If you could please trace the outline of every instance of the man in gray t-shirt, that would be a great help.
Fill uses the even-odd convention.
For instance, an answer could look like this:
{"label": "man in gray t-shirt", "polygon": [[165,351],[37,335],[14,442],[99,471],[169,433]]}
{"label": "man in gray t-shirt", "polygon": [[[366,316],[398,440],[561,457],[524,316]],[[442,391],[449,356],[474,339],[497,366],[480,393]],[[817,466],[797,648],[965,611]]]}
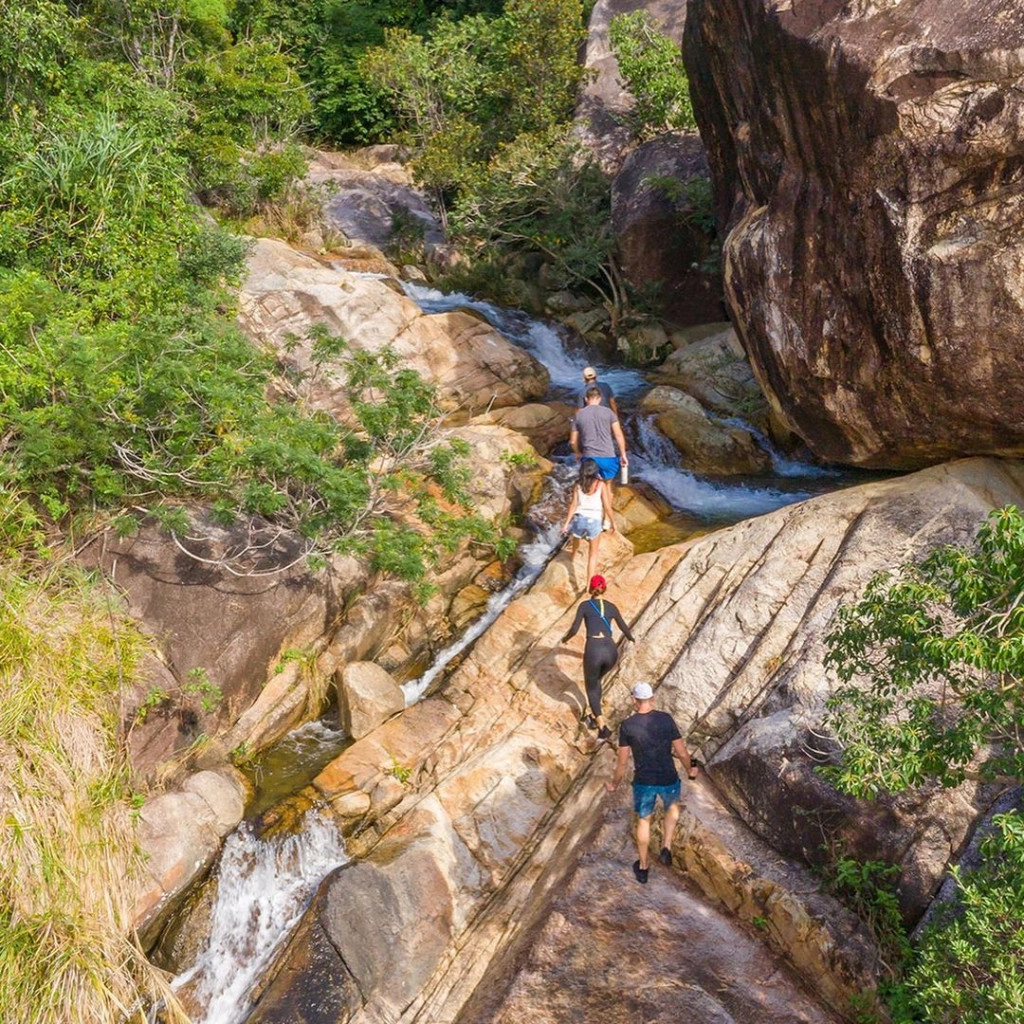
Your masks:
{"label": "man in gray t-shirt", "polygon": [[620,463],[628,465],[625,438],[617,416],[608,406],[602,404],[601,392],[596,385],[590,385],[586,393],[586,404],[574,417],[569,441],[577,459],[592,458],[597,463],[602,479],[608,482],[619,473]]}

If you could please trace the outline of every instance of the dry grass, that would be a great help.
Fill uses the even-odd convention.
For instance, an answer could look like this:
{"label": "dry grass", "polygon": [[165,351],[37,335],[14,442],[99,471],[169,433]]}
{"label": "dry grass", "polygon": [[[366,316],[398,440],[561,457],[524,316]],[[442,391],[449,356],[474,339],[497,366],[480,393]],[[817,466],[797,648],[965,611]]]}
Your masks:
{"label": "dry grass", "polygon": [[117,742],[118,698],[124,680],[129,679],[144,648],[141,637],[111,604],[102,587],[71,571],[50,569],[44,578],[26,575],[8,556],[0,567],[0,1020],[30,1024],[96,1024],[144,1020],[144,1005],[164,995],[163,980],[131,940],[131,901],[142,860],[136,846],[125,764]]}

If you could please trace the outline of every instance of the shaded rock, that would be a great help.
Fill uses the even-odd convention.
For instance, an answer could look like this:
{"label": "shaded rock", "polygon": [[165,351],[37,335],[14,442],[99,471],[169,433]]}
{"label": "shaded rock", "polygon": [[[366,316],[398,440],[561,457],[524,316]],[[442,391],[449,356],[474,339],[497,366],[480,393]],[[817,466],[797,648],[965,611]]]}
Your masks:
{"label": "shaded rock", "polygon": [[621,674],[662,681],[656,697],[700,751],[717,786],[744,820],[780,852],[813,863],[823,862],[826,844],[866,859],[890,859],[901,867],[900,900],[908,921],[914,921],[928,904],[949,859],[957,854],[974,822],[993,797],[988,788],[972,782],[950,791],[922,790],[873,804],[842,796],[826,785],[813,769],[832,753],[826,737],[819,736],[825,701],[836,686],[835,676],[824,668],[824,636],[839,606],[856,598],[874,571],[893,568],[945,542],[968,542],[991,507],[1024,499],[1024,467],[1020,462],[964,460],[902,478],[873,483],[803,502],[692,542],[673,573],[633,628],[640,641],[624,654]]}
{"label": "shaded rock", "polygon": [[352,242],[370,244],[378,249],[386,247],[400,231],[416,236],[428,247],[444,241],[443,230],[424,196],[412,183],[411,177],[404,167],[394,159],[398,150],[386,154],[364,151],[350,156],[343,154],[319,154],[310,164],[306,181],[324,188],[327,193],[321,214],[325,228],[338,232]]}
{"label": "shaded rock", "polygon": [[653,303],[660,318],[671,324],[681,326],[704,323],[722,318],[724,291],[710,199],[709,170],[703,144],[696,133],[686,135],[677,133],[658,137],[637,147],[627,156],[612,185],[612,225],[620,253],[623,275],[637,290],[655,291]]}
{"label": "shaded rock", "polygon": [[[200,732],[210,736],[234,722],[260,693],[282,652],[288,648],[305,649],[320,637],[339,608],[337,594],[360,575],[355,564],[338,562],[330,572],[312,573],[305,566],[303,539],[255,518],[222,528],[203,512],[192,513],[189,534],[176,541],[154,523],[145,523],[134,536],[119,537],[111,530],[98,536],[80,553],[83,564],[100,568],[126,596],[128,611],[156,639],[163,665],[151,678],[168,696],[149,711],[141,728],[146,735],[160,728],[165,734],[158,746],[163,751],[187,747]],[[130,722],[148,697],[140,693],[138,706],[125,709]]]}
{"label": "shaded rock", "polygon": [[684,47],[694,104],[715,181],[719,225],[727,231],[723,250],[728,301],[745,348],[769,400],[820,459],[872,467],[909,468],[964,454],[1020,454],[1024,449],[1024,421],[1019,410],[1024,374],[1019,341],[1024,329],[1024,73],[1019,56],[1024,34],[1019,5],[998,0],[895,0],[882,4],[791,4],[768,0],[690,0]]}
{"label": "shaded rock", "polygon": [[770,456],[758,444],[750,431],[734,424],[724,423],[708,415],[696,399],[674,388],[660,385],[648,392],[641,401],[641,412],[654,415],[657,427],[682,453],[687,468],[695,472],[721,475],[763,473],[771,467]]}
{"label": "shaded rock", "polygon": [[359,661],[346,664],[338,675],[338,700],[341,726],[352,738],[357,739],[367,734],[388,718],[404,709],[405,703],[401,689],[390,674],[372,662]]}
{"label": "shaded rock", "polygon": [[391,345],[405,367],[417,370],[425,380],[437,384],[443,408],[474,410],[520,404],[545,395],[550,379],[542,365],[476,316],[462,311],[425,315],[413,301],[393,290],[384,280],[357,276],[325,265],[277,240],[256,240],[239,298],[239,323],[253,339],[276,352],[281,362],[300,378],[299,389],[313,407],[324,409],[343,420],[348,416],[348,403],[341,381],[315,366],[308,331],[315,324],[323,324],[357,350],[377,352]]}
{"label": "shaded rock", "polygon": [[[820,891],[820,881],[781,860],[766,848],[753,852],[750,838],[740,836],[706,784],[685,787],[682,825],[674,848],[684,874],[653,864],[647,887],[636,886],[630,868],[636,854],[632,836],[630,796],[625,790],[603,801],[607,808],[599,828],[567,882],[552,893],[551,905],[534,931],[524,929],[520,942],[497,958],[457,1020],[462,1024],[509,1024],[523,1020],[559,1024],[578,1015],[585,1020],[732,1022],[738,1024],[832,1024],[843,1019],[806,992],[800,976],[830,977],[846,971],[847,986],[873,984],[873,952],[862,936],[856,954],[837,955],[838,949],[856,949],[857,920]],[[781,933],[798,920],[804,926],[800,936]],[[754,917],[763,923],[760,932],[742,924]],[[729,834],[720,838],[714,830],[724,826]],[[831,993],[842,1003],[846,992]]]}

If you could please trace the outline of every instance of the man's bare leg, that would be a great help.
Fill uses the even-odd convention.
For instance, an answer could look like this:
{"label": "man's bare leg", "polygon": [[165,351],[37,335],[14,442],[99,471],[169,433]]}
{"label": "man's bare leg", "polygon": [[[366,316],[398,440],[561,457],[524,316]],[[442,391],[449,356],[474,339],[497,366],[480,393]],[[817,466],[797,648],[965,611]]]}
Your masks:
{"label": "man's bare leg", "polygon": [[671,851],[674,834],[676,828],[680,817],[680,804],[678,801],[670,805],[671,806],[665,812],[663,825],[664,835],[663,846]]}
{"label": "man's bare leg", "polygon": [[638,818],[637,823],[636,837],[638,850],[638,858],[641,869],[645,871],[648,867],[648,852],[650,836],[650,828],[651,820],[648,816],[647,818]]}

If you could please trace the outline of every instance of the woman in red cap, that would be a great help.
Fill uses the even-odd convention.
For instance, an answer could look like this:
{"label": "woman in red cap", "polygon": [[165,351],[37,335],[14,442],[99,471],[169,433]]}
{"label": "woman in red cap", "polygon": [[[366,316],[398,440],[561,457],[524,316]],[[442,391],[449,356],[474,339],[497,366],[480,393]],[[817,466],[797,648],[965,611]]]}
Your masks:
{"label": "woman in red cap", "polygon": [[560,642],[566,643],[575,635],[581,624],[585,624],[586,638],[583,656],[584,682],[590,713],[586,718],[587,727],[598,729],[598,738],[604,740],[611,736],[601,711],[602,691],[601,680],[617,664],[618,650],[612,638],[612,622],[617,623],[624,636],[631,641],[635,639],[616,606],[602,597],[607,587],[604,577],[594,574],[589,583],[589,598],[579,605],[573,624]]}

